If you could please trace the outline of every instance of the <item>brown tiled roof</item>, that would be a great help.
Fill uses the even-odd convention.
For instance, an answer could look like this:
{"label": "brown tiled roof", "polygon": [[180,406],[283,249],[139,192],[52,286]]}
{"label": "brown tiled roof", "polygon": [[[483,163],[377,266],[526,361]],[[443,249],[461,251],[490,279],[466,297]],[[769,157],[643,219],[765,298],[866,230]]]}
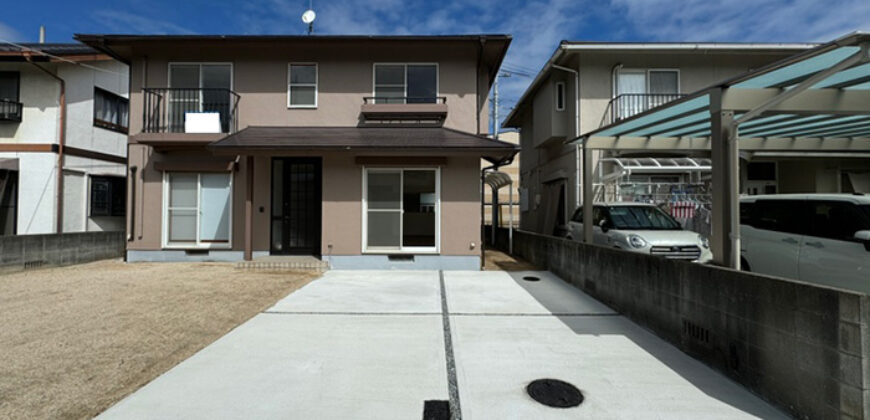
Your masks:
{"label": "brown tiled roof", "polygon": [[435,150],[479,152],[483,155],[507,156],[518,150],[517,145],[443,127],[268,127],[249,127],[210,144],[208,147],[215,151],[310,150],[335,150],[371,149],[404,151],[415,150]]}

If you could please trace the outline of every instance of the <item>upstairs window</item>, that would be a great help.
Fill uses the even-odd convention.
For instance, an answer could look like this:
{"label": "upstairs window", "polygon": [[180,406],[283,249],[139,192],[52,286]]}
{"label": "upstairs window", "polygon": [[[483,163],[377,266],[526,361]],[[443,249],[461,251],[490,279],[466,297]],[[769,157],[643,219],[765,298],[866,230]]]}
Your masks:
{"label": "upstairs window", "polygon": [[288,107],[293,108],[317,108],[317,94],[318,72],[316,64],[290,64],[288,71]]}
{"label": "upstairs window", "polygon": [[0,71],[0,121],[7,120],[20,121],[21,117],[21,110],[19,94],[20,77],[18,72]]}
{"label": "upstairs window", "polygon": [[125,215],[126,183],[124,177],[108,176],[91,176],[90,207],[90,217],[108,216],[119,217]]}
{"label": "upstairs window", "polygon": [[555,105],[556,111],[565,111],[565,82],[557,82],[555,85],[556,90],[555,95],[556,102]]}
{"label": "upstairs window", "polygon": [[127,133],[128,129],[128,118],[129,104],[128,99],[105,90],[95,87],[94,90],[94,117],[93,122],[94,126],[104,128],[123,133]]}
{"label": "upstairs window", "polygon": [[374,64],[374,89],[375,103],[436,103],[438,92],[438,64]]}

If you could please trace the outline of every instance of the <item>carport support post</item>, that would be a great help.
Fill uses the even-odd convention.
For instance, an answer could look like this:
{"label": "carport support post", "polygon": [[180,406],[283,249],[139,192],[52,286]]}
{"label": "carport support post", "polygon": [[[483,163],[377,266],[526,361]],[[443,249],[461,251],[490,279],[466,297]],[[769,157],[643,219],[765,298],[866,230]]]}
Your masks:
{"label": "carport support post", "polygon": [[583,241],[588,244],[593,244],[593,201],[594,199],[592,177],[592,152],[587,146],[588,139],[584,139],[582,151],[582,171],[583,175],[582,179],[583,185],[582,191],[583,197]]}
{"label": "carport support post", "polygon": [[254,156],[247,156],[245,162],[245,180],[246,184],[245,193],[245,224],[244,247],[244,261],[252,261],[252,233],[253,211],[253,205],[252,201],[254,184],[253,179],[254,172],[253,169]]}
{"label": "carport support post", "polygon": [[721,109],[722,90],[716,90],[711,93],[710,107],[711,117],[712,192],[712,234],[710,240],[714,262],[719,265],[740,270],[739,207],[739,182],[740,176],[738,136],[733,111]]}

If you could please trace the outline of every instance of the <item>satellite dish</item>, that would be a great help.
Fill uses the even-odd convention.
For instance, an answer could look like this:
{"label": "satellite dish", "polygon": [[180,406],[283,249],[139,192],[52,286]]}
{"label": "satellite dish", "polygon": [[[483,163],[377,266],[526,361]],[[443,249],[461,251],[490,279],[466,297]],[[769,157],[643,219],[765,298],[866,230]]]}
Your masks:
{"label": "satellite dish", "polygon": [[315,12],[313,10],[309,9],[302,14],[302,21],[307,24],[310,24],[315,20],[316,16]]}

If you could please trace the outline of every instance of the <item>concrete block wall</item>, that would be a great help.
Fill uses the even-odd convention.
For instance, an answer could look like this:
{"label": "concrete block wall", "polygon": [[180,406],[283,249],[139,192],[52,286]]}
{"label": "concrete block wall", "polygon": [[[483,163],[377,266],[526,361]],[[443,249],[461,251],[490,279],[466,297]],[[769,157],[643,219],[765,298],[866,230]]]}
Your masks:
{"label": "concrete block wall", "polygon": [[113,232],[89,232],[54,234],[0,236],[0,272],[10,272],[33,268],[49,266],[61,266],[88,262],[104,259],[123,257],[126,244],[124,231]]}
{"label": "concrete block wall", "polygon": [[[870,296],[862,294],[717,267],[664,259],[527,232],[514,232],[514,254],[550,271],[675,345],[688,354],[718,370],[799,419],[852,419],[870,417]],[[507,249],[507,231],[499,229],[496,248]]]}

